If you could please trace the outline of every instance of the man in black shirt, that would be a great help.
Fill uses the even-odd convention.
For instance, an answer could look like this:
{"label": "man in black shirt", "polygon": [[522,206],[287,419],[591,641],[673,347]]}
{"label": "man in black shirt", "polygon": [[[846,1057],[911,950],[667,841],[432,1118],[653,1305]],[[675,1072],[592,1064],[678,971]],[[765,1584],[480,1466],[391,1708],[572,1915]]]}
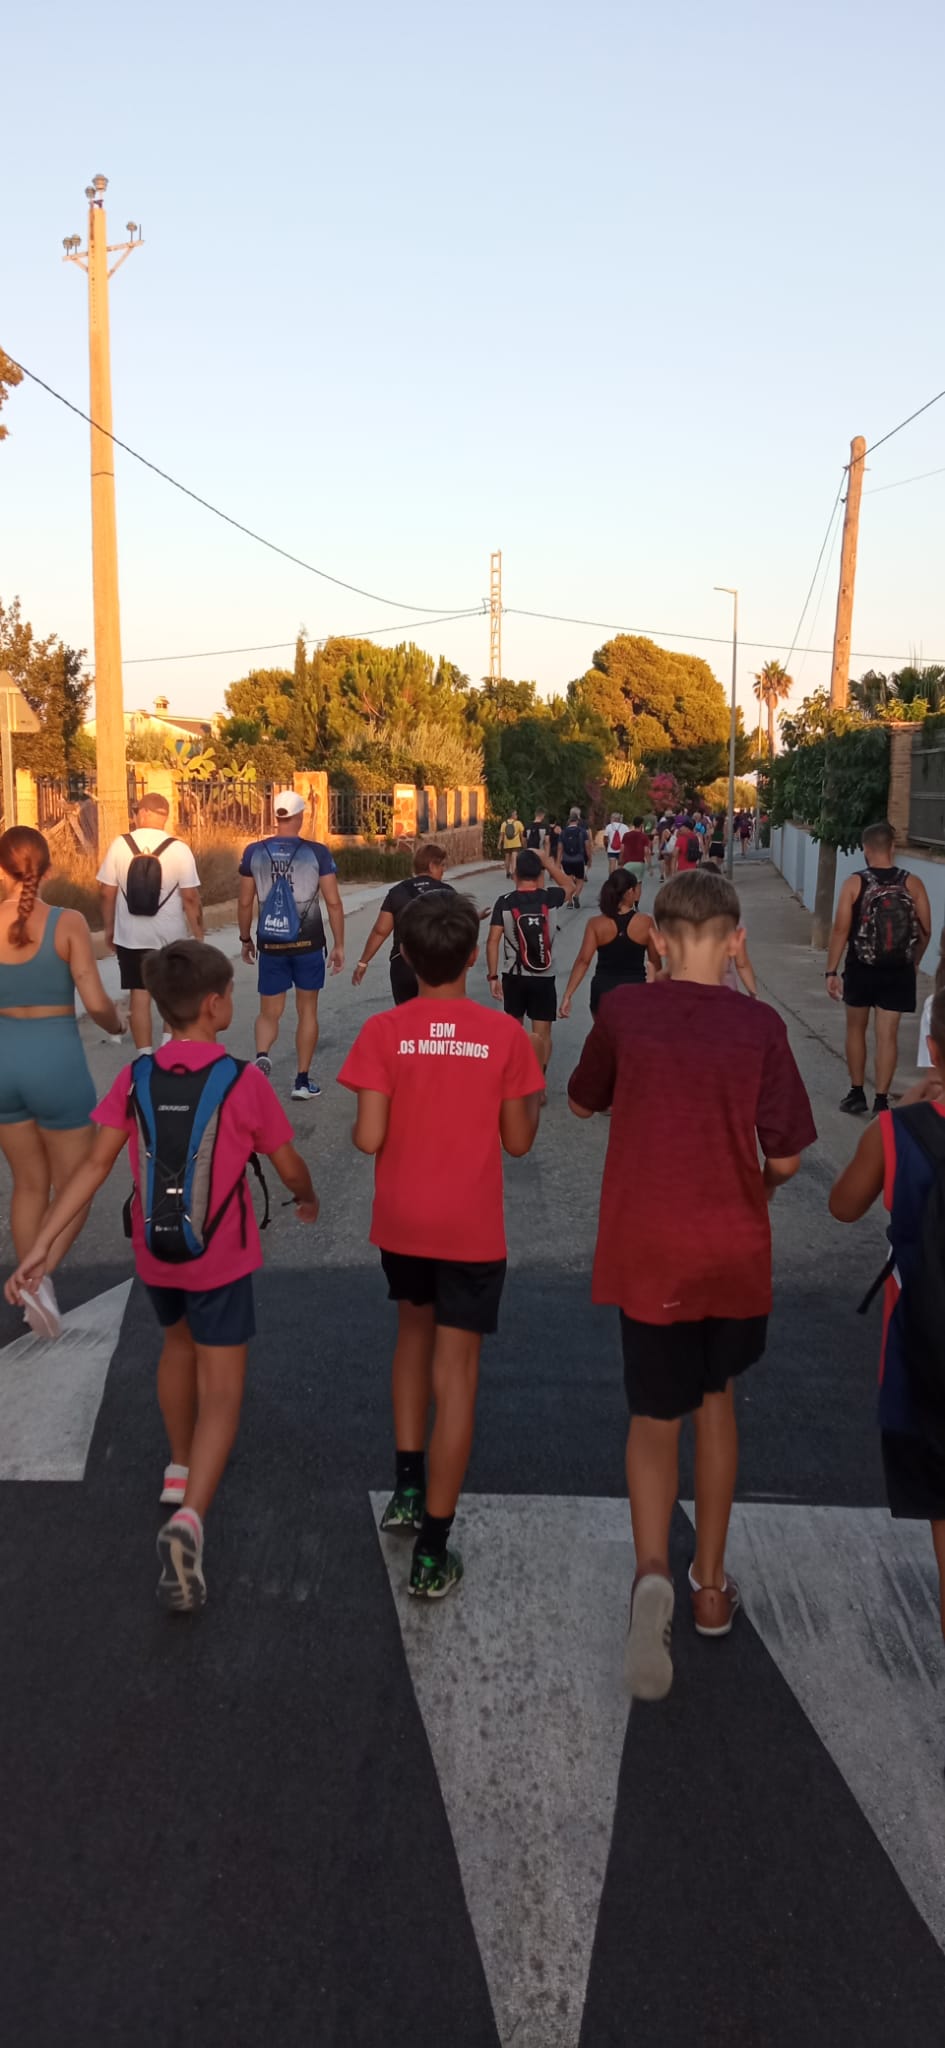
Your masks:
{"label": "man in black shirt", "polygon": [[526,845],[529,849],[540,852],[543,848],[547,835],[544,810],[538,809],[535,813],[533,821],[526,827]]}
{"label": "man in black shirt", "polygon": [[[552,1024],[558,1012],[553,949],[557,927],[554,912],[572,899],[577,884],[546,854],[527,849],[517,855],[514,891],[498,898],[493,908],[487,947],[487,972],[490,995],[503,1001],[505,1011],[522,1022],[530,1021],[543,1071],[547,1071],[551,1055]],[[503,957],[500,970],[500,947]]]}
{"label": "man in black shirt", "polygon": [[[370,961],[392,934],[393,940],[389,965],[391,990],[395,1006],[411,1000],[418,995],[418,983],[412,969],[401,954],[399,933],[401,920],[406,909],[417,897],[433,893],[458,893],[443,879],[447,856],[442,848],[434,844],[423,844],[416,849],[413,861],[414,875],[396,884],[388,891],[352,976],[354,986],[360,986]],[[481,919],[490,913],[483,910]]]}

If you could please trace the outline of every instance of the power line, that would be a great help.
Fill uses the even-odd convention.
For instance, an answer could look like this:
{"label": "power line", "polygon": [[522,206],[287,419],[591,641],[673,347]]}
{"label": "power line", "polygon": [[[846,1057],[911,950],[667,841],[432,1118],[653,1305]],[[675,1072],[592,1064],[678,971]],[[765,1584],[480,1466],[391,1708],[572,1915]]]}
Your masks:
{"label": "power line", "polygon": [[802,651],[798,670],[802,670],[807,657],[811,653],[813,638],[816,628],[832,563],[841,522],[837,516],[840,509],[839,499],[835,508],[833,531],[824,561],[824,569],[810,628],[810,638],[807,645]]}
{"label": "power line", "polygon": [[903,487],[919,481],[945,474],[945,467],[941,467],[883,485],[872,487],[865,491],[863,495],[875,495],[881,492]]}
{"label": "power line", "polygon": [[812,576],[788,655],[788,660],[784,665],[785,669],[792,659],[802,627],[804,618],[808,608],[838,507],[841,501],[846,470],[844,470],[841,478]]}
{"label": "power line", "polygon": [[480,606],[474,610],[445,614],[438,618],[428,618],[406,621],[328,636],[323,635],[301,634],[290,641],[232,648],[222,648],[146,657],[133,657],[123,660],[123,666],[140,665],[279,651],[295,647],[299,638],[306,644],[314,644],[326,638],[359,639],[396,631],[402,632],[416,626],[430,626],[486,615],[484,607]]}
{"label": "power line", "polygon": [[941,400],[945,395],[945,389],[943,389],[874,443],[867,447],[864,455],[869,455],[888,441]]}
{"label": "power line", "polygon": [[[584,626],[618,633],[635,634],[656,639],[680,639],[701,644],[713,644],[731,647],[731,636],[696,634],[686,631],[649,628],[615,622],[553,614],[506,605],[504,611],[506,615],[519,615],[553,622]],[[853,650],[852,659],[860,660],[912,661],[914,651],[893,653],[887,652]],[[762,650],[774,648],[777,652],[793,652],[793,647],[789,650],[786,643],[776,643],[771,640],[755,642],[739,636],[739,646]],[[806,650],[816,654],[831,654],[831,647],[819,647]]]}
{"label": "power line", "polygon": [[[113,444],[191,500],[260,545],[306,571],[341,588],[394,608],[426,613],[450,611],[441,605],[430,607],[387,598],[344,580],[311,564],[251,529],[194,491],[94,421],[90,415],[21,363],[15,365],[31,381],[88,424],[104,434]],[[460,608],[452,607],[455,616]]]}

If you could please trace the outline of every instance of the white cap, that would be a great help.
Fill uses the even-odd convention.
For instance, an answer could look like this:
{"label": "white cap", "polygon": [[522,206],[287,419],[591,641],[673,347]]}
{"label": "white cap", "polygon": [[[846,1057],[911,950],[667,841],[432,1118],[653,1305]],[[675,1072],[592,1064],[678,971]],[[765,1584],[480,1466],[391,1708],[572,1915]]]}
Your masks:
{"label": "white cap", "polygon": [[284,816],[295,817],[304,813],[306,806],[303,796],[292,790],[281,790],[275,794],[273,801],[273,809],[276,816]]}

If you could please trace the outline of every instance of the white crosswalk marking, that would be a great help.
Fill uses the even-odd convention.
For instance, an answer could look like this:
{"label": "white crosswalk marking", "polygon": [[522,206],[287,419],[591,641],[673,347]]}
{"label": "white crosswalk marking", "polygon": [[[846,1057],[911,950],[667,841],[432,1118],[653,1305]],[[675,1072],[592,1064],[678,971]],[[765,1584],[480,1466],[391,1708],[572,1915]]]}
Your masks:
{"label": "white crosswalk marking", "polygon": [[[410,1599],[405,1590],[412,1548],[407,1538],[380,1538],[396,1601],[411,1676],[430,1742],[501,2040],[511,2048],[576,2048],[584,2004],[592,1945],[607,1863],[628,1711],[621,1673],[633,1565],[627,1508],[620,1500],[543,1497],[463,1496],[456,1530],[466,1572],[460,1591],[436,1606]],[[388,1496],[375,1497],[378,1514]]]}
{"label": "white crosswalk marking", "polygon": [[83,1478],[93,1431],[131,1285],[130,1280],[96,1296],[63,1317],[63,1334],[54,1344],[29,1334],[0,1349],[0,1480],[43,1481],[77,1481]]}

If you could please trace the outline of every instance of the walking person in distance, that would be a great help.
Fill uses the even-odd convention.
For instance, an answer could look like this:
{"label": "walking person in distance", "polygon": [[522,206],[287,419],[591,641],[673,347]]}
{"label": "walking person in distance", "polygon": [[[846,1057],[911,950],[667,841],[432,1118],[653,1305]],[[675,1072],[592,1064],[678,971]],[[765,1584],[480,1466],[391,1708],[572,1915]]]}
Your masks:
{"label": "walking person in distance", "polygon": [[561,835],[561,866],[564,874],[574,885],[571,899],[574,909],[580,909],[581,895],[593,857],[593,847],[590,832],[583,820],[579,808],[573,806]]}
{"label": "walking person in distance", "polygon": [[[322,1092],[310,1072],[319,1038],[318,1000],[326,978],[326,942],[322,906],[326,907],[334,945],[328,958],[331,974],[340,973],[344,964],[344,915],[333,857],[326,844],[301,837],[306,803],[296,791],[282,790],[274,798],[275,833],[245,847],[240,863],[238,918],[243,961],[250,964],[258,959],[259,1012],[255,1027],[256,1063],[267,1077],[271,1072],[271,1058],[289,989],[294,986],[296,1006],[296,1075],[291,1099],[308,1101]],[[258,907],[255,941],[251,929],[254,902]]]}
{"label": "walking person in distance", "polygon": [[[389,937],[393,937],[389,966],[391,992],[395,1006],[411,1001],[419,994],[416,974],[402,952],[401,944],[403,916],[413,902],[429,895],[456,895],[456,890],[443,878],[448,855],[443,848],[431,843],[417,847],[413,859],[413,875],[395,884],[386,895],[352,976],[353,986],[360,986],[370,962]],[[481,913],[482,919],[490,914],[486,908]]]}
{"label": "walking person in distance", "polygon": [[864,1086],[869,1015],[873,1010],[875,1030],[875,1082],[874,1115],[886,1110],[896,1067],[900,1016],[916,1010],[916,973],[931,936],[931,911],[925,886],[917,876],[894,865],[895,834],[891,825],[885,820],[863,831],[862,845],[866,866],[845,881],[839,897],[827,953],[826,984],[829,995],[846,1007],[846,1057],[851,1086],[839,1106],[847,1114],[864,1114],[868,1107]]}
{"label": "walking person in distance", "polygon": [[199,876],[191,847],[168,831],[169,803],[164,795],[148,791],[137,803],[134,829],[112,841],[98,871],[106,946],[117,956],[122,990],[128,993],[131,1034],[138,1051],[149,1051],[153,1042],[151,998],[143,978],[145,955],[184,938],[204,939]]}
{"label": "walking person in distance", "polygon": [[[518,855],[514,891],[497,899],[493,909],[487,945],[487,971],[490,994],[497,1000],[502,999],[506,1013],[523,1023],[531,1022],[545,1073],[551,1058],[552,1027],[557,1011],[554,952],[557,927],[553,913],[572,899],[576,883],[547,856],[526,849]],[[503,949],[503,969],[500,980],[499,968],[500,945]],[[552,887],[543,886],[546,876],[551,878]]]}

